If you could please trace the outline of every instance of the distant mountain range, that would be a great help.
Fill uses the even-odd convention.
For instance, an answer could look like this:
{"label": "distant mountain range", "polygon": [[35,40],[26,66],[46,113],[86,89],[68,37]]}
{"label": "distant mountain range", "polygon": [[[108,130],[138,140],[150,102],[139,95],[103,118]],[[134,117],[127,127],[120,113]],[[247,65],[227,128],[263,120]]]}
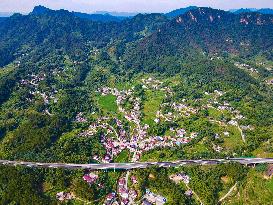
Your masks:
{"label": "distant mountain range", "polygon": [[8,17],[14,14],[11,12],[0,12],[0,17]]}
{"label": "distant mountain range", "polygon": [[251,12],[256,12],[264,14],[273,14],[273,9],[267,8],[262,9],[248,8],[240,8],[242,9],[238,9],[230,10],[230,12],[237,14]]}
{"label": "distant mountain range", "polygon": [[[233,9],[228,11],[235,14],[247,13],[251,12],[255,12],[263,14],[273,14],[273,9],[267,8],[262,9],[248,8],[244,8],[240,9]],[[168,13],[165,14],[167,17],[172,18],[176,17],[180,15],[182,15],[188,12],[188,11],[197,9],[200,8],[195,6],[191,6],[189,7],[177,9]]]}
{"label": "distant mountain range", "polygon": [[[128,17],[117,16],[113,16],[107,13],[101,14],[90,14],[78,12],[71,12],[71,13],[80,18],[87,19],[95,21],[106,22],[118,22],[123,20]],[[31,13],[37,15],[47,13],[45,12],[50,12],[50,9],[47,8],[43,6],[36,6]]]}
{"label": "distant mountain range", "polygon": [[[89,13],[77,12],[70,12],[72,13],[76,16],[82,18],[91,20],[95,21],[106,22],[119,22],[127,18],[132,18],[132,17],[137,15],[139,13],[123,12],[116,12],[100,11],[96,11],[96,12],[88,14]],[[252,8],[243,8],[239,9],[232,9],[228,11],[237,14],[251,12],[256,12],[264,14],[273,14],[273,9],[267,8],[260,9]],[[173,18],[182,15],[191,10],[194,10],[199,8],[196,6],[189,6],[189,7],[177,9],[170,12],[163,14],[169,18]],[[30,13],[40,14],[44,13],[46,11],[51,10],[43,6],[36,6],[32,12]],[[10,12],[0,12],[0,17],[8,17],[14,14]]]}
{"label": "distant mountain range", "polygon": [[97,11],[91,14],[100,14],[104,15],[107,14],[112,16],[121,17],[132,17],[138,15],[136,14],[140,14],[136,12],[133,13],[129,12],[115,12],[101,11]]}
{"label": "distant mountain range", "polygon": [[107,13],[105,14],[89,14],[78,12],[71,12],[76,16],[82,18],[91,20],[95,21],[108,22],[118,22],[123,20],[127,18],[128,17],[120,16],[114,16]]}

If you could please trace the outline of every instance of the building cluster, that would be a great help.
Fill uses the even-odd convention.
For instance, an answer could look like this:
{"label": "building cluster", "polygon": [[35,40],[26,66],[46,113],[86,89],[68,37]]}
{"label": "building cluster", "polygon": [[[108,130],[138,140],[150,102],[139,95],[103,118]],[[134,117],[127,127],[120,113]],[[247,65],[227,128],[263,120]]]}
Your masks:
{"label": "building cluster", "polygon": [[223,149],[221,146],[213,144],[213,150],[216,152],[220,153]]}
{"label": "building cluster", "polygon": [[119,205],[119,203],[117,201],[117,194],[115,192],[111,192],[113,193],[109,193],[106,197],[106,201],[105,199],[104,205]]}
{"label": "building cluster", "polygon": [[211,108],[216,109],[221,112],[226,111],[230,112],[233,116],[231,121],[228,122],[228,124],[232,125],[237,126],[238,124],[237,120],[241,120],[246,118],[241,114],[242,113],[238,110],[237,110],[233,107],[227,102],[223,101],[225,102],[221,103],[216,100],[208,100],[209,103],[204,107],[209,108]]}
{"label": "building cluster", "polygon": [[198,111],[198,109],[196,109],[187,105],[179,103],[172,103],[171,106],[173,109],[177,111],[181,114],[181,113],[186,116],[190,116],[192,114],[196,114]]}
{"label": "building cluster", "polygon": [[[176,129],[170,128],[171,136],[148,136],[149,125],[145,124],[141,125],[141,100],[134,96],[134,88],[127,90],[119,90],[115,88],[104,87],[98,90],[102,95],[113,95],[117,97],[116,103],[117,103],[119,111],[124,115],[125,119],[133,124],[129,134],[124,128],[123,124],[119,119],[115,118],[115,125],[110,125],[109,120],[112,120],[108,117],[101,117],[94,123],[89,126],[89,129],[79,134],[79,136],[87,137],[95,135],[100,128],[106,131],[100,136],[101,142],[105,148],[106,154],[103,156],[94,155],[93,159],[101,162],[108,163],[110,162],[124,150],[129,150],[132,154],[132,162],[137,162],[143,153],[159,147],[161,148],[179,146],[190,142],[199,135],[196,133],[187,134],[184,129]],[[243,130],[249,128],[249,126],[244,126],[241,130],[238,120],[244,119],[244,116],[240,114],[240,111],[236,110],[227,102],[219,103],[217,99],[225,94],[223,91],[215,90],[212,94],[208,93],[204,93],[207,95],[212,95],[212,98],[208,100],[208,104],[202,108],[213,108],[222,112],[224,111],[228,111],[232,113],[234,117],[230,121],[226,122],[211,120],[209,121],[218,122],[222,125],[230,125],[239,127],[243,139],[244,137]],[[155,122],[158,123],[163,120],[167,121],[171,121],[175,120],[175,112],[183,113],[186,115],[195,114],[199,111],[184,104],[186,100],[182,100],[183,103],[166,103],[162,104],[162,107],[170,107],[174,112],[169,112],[165,114],[157,110]],[[163,84],[159,81],[150,78],[148,79],[143,79],[144,85],[155,85],[151,88],[156,89]],[[86,122],[85,117],[84,119],[81,112],[76,116],[76,121],[82,122]],[[216,152],[222,152],[222,147],[216,145],[212,147]],[[223,132],[223,136],[229,136],[229,132]],[[132,106],[124,106],[129,103]]]}
{"label": "building cluster", "polygon": [[99,178],[99,176],[97,174],[93,173],[88,173],[90,174],[86,174],[83,176],[83,180],[87,182],[89,184],[94,184]]}
{"label": "building cluster", "polygon": [[[189,143],[191,140],[197,137],[197,133],[192,133],[187,137],[184,129],[170,130],[173,132],[173,136],[148,136],[149,125],[140,123],[141,116],[141,112],[140,108],[141,102],[139,98],[133,96],[133,89],[120,91],[115,88],[104,87],[98,90],[102,95],[113,95],[117,97],[116,102],[120,111],[128,121],[134,124],[129,134],[124,128],[122,123],[117,117],[114,120],[116,124],[112,126],[107,122],[111,118],[105,117],[99,118],[96,122],[91,124],[87,130],[78,135],[82,137],[89,137],[95,135],[99,129],[106,130],[100,137],[102,143],[106,150],[106,154],[101,158],[97,155],[93,156],[93,159],[106,163],[111,162],[115,156],[116,156],[126,149],[133,153],[132,162],[137,162],[143,153],[158,147],[171,147],[178,146]],[[176,109],[182,109],[187,108],[181,104],[173,104],[171,105],[178,108]],[[129,102],[132,105],[130,110],[125,109],[124,104]],[[146,83],[150,84],[153,82],[158,84],[162,84],[149,78]],[[78,121],[85,121],[82,117],[81,112],[77,116]],[[171,120],[173,115],[170,112],[169,116],[165,114],[165,119]],[[157,117],[162,117],[159,112],[157,112]],[[195,112],[195,110],[190,110],[191,112]]]}
{"label": "building cluster", "polygon": [[[208,102],[209,103],[204,106],[201,107],[204,109],[214,109],[220,111],[222,114],[222,119],[217,120],[212,118],[213,117],[209,117],[209,121],[213,123],[216,123],[223,127],[233,126],[237,128],[240,133],[243,142],[246,142],[246,137],[244,131],[247,130],[253,130],[254,128],[253,126],[249,125],[240,125],[242,120],[247,118],[246,117],[242,115],[240,111],[231,106],[228,102],[224,101],[225,102],[218,102],[221,100],[217,99],[225,94],[225,93],[221,91],[215,90],[212,94],[205,92],[205,95],[209,95],[211,97],[208,101]],[[217,152],[221,152],[224,148],[218,145],[213,144],[212,149]],[[227,137],[231,136],[230,135],[226,128],[225,131],[221,134],[223,134],[223,136]],[[228,113],[230,120],[226,119],[224,114],[226,114]],[[216,133],[215,138],[215,139],[219,139],[221,135],[217,134]]]}
{"label": "building cluster", "polygon": [[27,76],[31,79],[23,79],[20,81],[20,85],[31,86],[36,87],[38,86],[40,82],[45,80],[46,74],[41,74],[35,75],[37,74],[32,74]]}
{"label": "building cluster", "polygon": [[[121,122],[118,120],[116,121],[119,126],[119,130],[117,131],[111,126],[108,123],[98,124],[97,123],[90,125],[89,129],[78,135],[81,136],[91,136],[97,133],[97,129],[100,128],[106,129],[106,134],[101,134],[101,142],[105,148],[106,152],[105,156],[101,159],[98,155],[93,156],[93,159],[106,163],[108,163],[112,161],[114,157],[121,153],[122,151],[126,149],[133,153],[132,161],[134,162],[138,161],[143,153],[158,147],[170,147],[179,146],[182,144],[186,144],[190,142],[190,141],[198,136],[198,134],[194,132],[186,136],[186,131],[183,129],[170,129],[174,132],[174,136],[148,136],[147,132],[148,126],[141,127],[135,135],[128,139],[126,131],[122,127]],[[113,134],[116,133],[115,137],[108,137],[109,134]]]}
{"label": "building cluster", "polygon": [[190,180],[190,178],[187,174],[183,173],[175,173],[177,174],[170,175],[169,178],[177,184],[180,184],[178,183],[182,182],[186,184],[189,184]]}
{"label": "building cluster", "polygon": [[[133,202],[135,201],[138,196],[138,195],[137,191],[132,188],[128,189],[126,178],[123,177],[118,180],[118,194],[120,198],[121,205],[134,204]],[[133,182],[137,183],[136,178],[135,178]]]}
{"label": "building cluster", "polygon": [[60,192],[56,194],[57,201],[58,200],[62,202],[63,201],[70,200],[74,199],[74,198],[73,194],[72,194],[68,192]]}
{"label": "building cluster", "polygon": [[105,148],[106,152],[106,154],[101,158],[97,155],[93,156],[93,159],[97,161],[102,161],[100,162],[108,163],[112,161],[115,156],[116,156],[122,151],[127,148],[131,151],[133,152],[134,146],[129,140],[121,122],[119,119],[115,118],[115,125],[116,129],[111,125],[108,122],[109,118],[107,117],[102,117],[97,120],[97,122],[91,124],[87,130],[79,134],[80,137],[90,137],[96,134],[98,134],[97,133],[99,129],[106,130],[100,136],[100,141]]}
{"label": "building cluster", "polygon": [[[22,79],[20,82],[20,86],[25,86],[29,87],[29,92],[30,96],[40,96],[43,99],[44,105],[48,105],[50,102],[51,100],[53,103],[57,103],[58,99],[56,97],[56,93],[57,95],[58,91],[54,89],[51,91],[46,91],[44,92],[39,90],[39,83],[45,80],[46,76],[46,74],[42,73],[40,74],[34,74],[28,75],[29,79]],[[33,99],[30,97],[26,99],[26,100],[30,102],[33,102]],[[48,109],[46,109],[45,112],[46,113],[50,114],[48,111]]]}
{"label": "building cluster", "polygon": [[[181,117],[182,116],[188,117],[198,112],[198,109],[196,109],[185,104],[179,103],[173,102],[175,103],[163,103],[161,106],[162,110],[161,110],[157,111],[156,116],[155,122],[158,123],[161,121],[165,121],[170,122],[175,120]],[[163,111],[164,110],[168,110],[167,112]],[[185,99],[183,99],[183,102],[185,102]]]}
{"label": "building cluster", "polygon": [[164,197],[160,195],[158,195],[152,192],[148,189],[146,189],[146,193],[143,198],[142,203],[142,205],[152,205],[150,204],[162,205],[166,203],[167,201],[168,200]]}
{"label": "building cluster", "polygon": [[[170,175],[169,178],[177,184],[180,184],[178,183],[182,182],[186,184],[189,184],[190,180],[190,178],[187,174],[183,173],[175,173],[177,174]],[[186,191],[185,194],[186,196],[191,197],[193,195],[193,191],[190,189]]]}
{"label": "building cluster", "polygon": [[[106,197],[106,201],[105,199],[104,205],[118,205],[137,204],[135,203],[137,196],[138,198],[138,194],[136,190],[132,188],[128,188],[127,183],[128,185],[127,179],[128,181],[129,173],[128,176],[120,178],[117,183],[117,193],[115,192],[109,193]],[[131,176],[131,184],[134,185],[138,183],[137,179],[135,176]]]}
{"label": "building cluster", "polygon": [[77,114],[76,117],[75,122],[81,123],[85,123],[89,121],[84,117],[84,116],[82,112],[81,112]]}
{"label": "building cluster", "polygon": [[273,85],[273,78],[269,79],[266,81],[268,85]]}
{"label": "building cluster", "polygon": [[146,79],[142,79],[143,87],[144,89],[148,89],[157,90],[161,89],[162,87],[163,82],[162,82],[151,77],[150,77]]}
{"label": "building cluster", "polygon": [[[179,146],[182,144],[186,144],[188,143],[199,135],[196,133],[192,133],[187,136],[185,129],[179,129],[174,131],[176,135],[172,137],[170,136],[163,136],[165,137],[157,136],[147,136],[147,130],[142,131],[139,138],[137,136],[133,137],[129,140],[125,137],[121,137],[127,135],[118,135],[118,138],[114,139],[112,138],[108,138],[104,135],[101,136],[101,142],[104,146],[106,150],[106,154],[101,160],[97,155],[92,158],[96,160],[104,162],[105,163],[109,163],[116,156],[126,149],[133,153],[132,161],[134,162],[138,161],[143,153],[156,148],[157,147],[170,147]],[[91,132],[89,129],[89,135]],[[110,132],[114,132],[110,130]]]}
{"label": "building cluster", "polygon": [[259,73],[257,69],[254,68],[249,65],[244,63],[242,64],[238,62],[237,61],[234,65],[239,68],[242,69],[249,71],[253,73]]}
{"label": "building cluster", "polygon": [[[127,90],[119,90],[115,88],[104,87],[98,90],[103,95],[112,95],[116,96],[116,102],[119,110],[130,124],[133,125],[129,131],[125,127],[122,121],[117,118],[103,117],[98,118],[96,122],[92,123],[87,130],[79,134],[80,137],[91,137],[103,130],[100,135],[100,141],[107,153],[103,156],[96,155],[92,157],[94,160],[105,163],[109,163],[124,150],[129,150],[132,155],[131,161],[135,162],[139,161],[142,154],[158,147],[162,148],[178,146],[189,143],[199,135],[194,132],[188,134],[184,128],[170,128],[170,136],[148,136],[149,125],[145,124],[141,124],[141,99],[134,96],[134,88]],[[106,197],[104,204],[135,204],[134,202],[138,196],[138,192],[132,188],[128,188],[128,176],[119,179],[117,183],[117,192],[109,193]],[[189,116],[197,113],[199,109],[193,108],[185,104],[185,100],[182,100],[182,103],[162,103],[161,108],[168,108],[172,112],[157,111],[155,122],[160,124],[160,121],[172,121],[177,119],[179,115]],[[209,100],[205,108],[213,108],[222,111],[228,111],[232,113],[234,117],[226,123],[233,126],[239,126],[239,120],[245,118],[227,102],[220,103],[217,98],[223,96],[225,93],[221,91],[215,90],[213,94],[205,93],[207,95],[213,95],[213,98]],[[147,189],[141,201],[142,204],[156,204],[161,205],[167,202],[166,198],[156,194]],[[143,80],[143,89],[163,90],[167,90],[160,81],[149,78]],[[189,185],[190,178],[186,173],[177,173],[168,177],[177,184],[181,182]],[[92,173],[83,175],[83,180],[89,184],[93,184],[97,182],[99,178],[98,174]],[[76,117],[75,122],[83,123],[88,122],[83,113],[79,112]],[[69,193],[58,193],[59,200],[65,200],[70,198]],[[221,152],[223,148],[218,145],[213,144],[213,149],[217,152]],[[132,184],[138,184],[136,177],[132,176],[130,179]],[[193,192],[190,189],[185,192],[185,196],[192,196]],[[242,130],[251,129],[251,126],[241,126]],[[229,136],[229,132],[223,132],[223,135]],[[215,139],[219,138],[219,134],[215,134]]]}

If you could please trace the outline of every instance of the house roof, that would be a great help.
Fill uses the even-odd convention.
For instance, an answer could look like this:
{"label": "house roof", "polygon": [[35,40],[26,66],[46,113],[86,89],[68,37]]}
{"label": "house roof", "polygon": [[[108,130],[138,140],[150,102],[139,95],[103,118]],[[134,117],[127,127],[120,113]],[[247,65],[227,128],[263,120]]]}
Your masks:
{"label": "house roof", "polygon": [[151,205],[153,204],[148,201],[149,200],[144,199],[142,203],[144,205]]}
{"label": "house roof", "polygon": [[87,181],[91,181],[92,179],[89,175],[85,175],[84,174],[83,179]]}

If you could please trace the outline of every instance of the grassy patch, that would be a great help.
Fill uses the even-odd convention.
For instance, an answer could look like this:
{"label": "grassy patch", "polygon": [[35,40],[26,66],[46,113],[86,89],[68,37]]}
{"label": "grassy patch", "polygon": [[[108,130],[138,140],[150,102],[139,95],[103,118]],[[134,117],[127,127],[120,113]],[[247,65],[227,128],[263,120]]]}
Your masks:
{"label": "grassy patch", "polygon": [[226,130],[227,131],[228,131],[230,135],[228,137],[224,137],[224,147],[229,148],[227,149],[232,149],[238,146],[238,145],[242,145],[243,143],[242,138],[240,132],[237,127],[233,126],[228,126]]}
{"label": "grassy patch", "polygon": [[10,64],[2,68],[0,68],[0,77],[4,76],[12,72],[13,70],[14,72],[15,66],[12,64]]}
{"label": "grassy patch", "polygon": [[175,149],[171,150],[173,149],[164,148],[166,149],[154,150],[152,150],[143,154],[140,161],[144,162],[149,161],[147,162],[166,161],[171,161],[178,160],[178,156],[177,155],[179,151],[180,150]]}
{"label": "grassy patch", "polygon": [[205,144],[204,145],[203,141],[202,141],[198,142],[198,143],[191,146],[186,146],[185,149],[186,153],[194,153],[192,154],[196,153],[200,153],[207,152],[209,151]]}
{"label": "grassy patch", "polygon": [[266,158],[273,158],[273,153],[268,150],[267,150],[264,148],[271,145],[269,144],[270,145],[266,144],[263,144],[261,147],[253,151],[253,155],[257,157]]}
{"label": "grassy patch", "polygon": [[129,158],[130,154],[128,150],[123,150],[114,160],[114,162],[118,163],[127,162],[129,161]]}
{"label": "grassy patch", "polygon": [[269,191],[270,189],[273,195],[273,179],[269,180],[266,184],[266,187]]}
{"label": "grassy patch", "polygon": [[214,118],[215,119],[220,119],[222,115],[222,112],[218,110],[213,108],[209,108],[208,110],[209,112],[209,116]]}
{"label": "grassy patch", "polygon": [[145,92],[147,98],[144,104],[144,110],[143,108],[144,115],[143,122],[148,124],[150,125],[154,123],[154,119],[156,118],[156,113],[159,109],[163,99],[164,99],[164,92],[160,91],[152,91],[150,90]]}
{"label": "grassy patch", "polygon": [[269,180],[264,179],[261,172],[260,174],[253,169],[251,169],[248,175],[247,180],[245,184],[239,188],[239,193],[230,198],[224,203],[222,204],[231,204],[229,205],[242,204],[255,205],[259,204],[268,205],[272,204],[273,192],[273,179]]}
{"label": "grassy patch", "polygon": [[113,95],[109,95],[105,96],[99,96],[98,99],[98,103],[100,107],[104,112],[117,113],[117,109],[118,109],[116,102],[116,97]]}

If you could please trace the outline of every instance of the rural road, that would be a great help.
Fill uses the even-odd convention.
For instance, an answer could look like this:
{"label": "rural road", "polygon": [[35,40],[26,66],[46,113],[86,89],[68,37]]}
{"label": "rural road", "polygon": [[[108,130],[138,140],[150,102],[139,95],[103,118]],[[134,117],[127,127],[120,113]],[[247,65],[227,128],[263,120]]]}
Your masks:
{"label": "rural road", "polygon": [[32,162],[18,161],[0,160],[0,165],[21,166],[30,167],[53,168],[76,169],[102,170],[115,169],[129,170],[136,169],[142,169],[147,168],[152,166],[167,167],[176,167],[188,165],[213,165],[226,163],[233,162],[237,162],[241,164],[247,165],[256,164],[269,163],[273,163],[273,158],[231,158],[227,159],[219,159],[187,160],[183,160],[168,162],[147,162],[125,163],[115,163],[93,164],[83,164],[61,163],[48,163]]}

